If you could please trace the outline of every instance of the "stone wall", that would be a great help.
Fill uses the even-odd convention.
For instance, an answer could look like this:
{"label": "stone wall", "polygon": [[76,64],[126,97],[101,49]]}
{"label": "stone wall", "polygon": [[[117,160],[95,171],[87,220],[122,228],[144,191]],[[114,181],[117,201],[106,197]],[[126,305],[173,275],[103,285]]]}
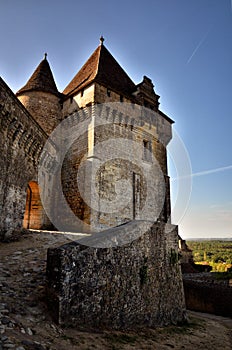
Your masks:
{"label": "stone wall", "polygon": [[[102,105],[97,104],[75,111],[64,119],[62,129],[64,135],[66,131],[66,123],[68,130],[65,142],[72,140],[71,145],[65,156],[61,171],[63,193],[73,213],[80,219],[90,226],[90,231],[96,231],[119,225],[134,219],[149,220],[156,220],[159,216],[162,221],[167,222],[170,215],[170,201],[169,178],[167,174],[167,162],[166,145],[171,137],[171,128],[170,123],[166,121],[156,112],[149,110],[143,111],[140,107],[131,103],[106,103]],[[111,205],[118,195],[116,187],[121,181],[127,182],[128,193],[122,200],[118,199],[114,210],[105,213],[102,203],[107,201]],[[66,230],[76,231],[64,210],[62,219],[66,226]],[[146,159],[144,154],[145,150],[144,141],[150,144],[148,151],[152,153],[156,164]],[[146,176],[149,172],[151,167],[153,167],[154,180],[151,187],[149,188]],[[145,203],[149,207],[148,211],[152,215],[139,215],[143,210]],[[85,169],[82,178],[77,179],[77,175],[81,173],[80,164],[85,164]],[[127,198],[129,203],[118,208],[119,204]],[[98,194],[98,201],[93,205],[94,192]],[[161,208],[157,216],[156,214],[159,206]],[[92,169],[98,169],[96,173]],[[139,183],[136,188],[135,182]]]}
{"label": "stone wall", "polygon": [[47,136],[35,121],[6,84],[0,78],[0,155],[1,153],[0,163],[0,239],[4,239],[7,232],[14,230],[21,229],[23,224],[23,219],[26,206],[26,192],[29,181],[37,181],[37,168],[38,160]]}
{"label": "stone wall", "polygon": [[132,96],[129,97],[124,95],[119,92],[116,92],[110,89],[105,86],[95,83],[95,101],[98,103],[120,102],[122,102],[131,103],[132,97]]}
{"label": "stone wall", "polygon": [[[184,278],[184,289],[186,301],[186,305],[188,309],[200,312],[210,313],[214,314],[228,317],[232,317],[232,302],[231,304],[232,296],[232,287],[221,283],[214,283],[212,280],[210,283],[203,280],[201,281],[191,280]],[[197,277],[194,278],[197,279]]]}
{"label": "stone wall", "polygon": [[94,103],[94,98],[95,84],[93,84],[88,87],[87,87],[78,93],[77,95],[69,97],[64,100],[62,112],[64,118],[68,115],[69,115],[75,112],[81,108],[83,108],[90,104]]}
{"label": "stone wall", "polygon": [[[47,269],[47,293],[50,309],[55,321],[62,325],[80,328],[108,328],[121,329],[147,326],[151,327],[177,323],[185,321],[185,305],[180,267],[177,257],[177,227],[170,225],[166,230],[164,224],[156,223],[151,229],[146,221],[129,223],[119,227],[102,232],[99,238],[97,233],[90,238],[48,250]],[[120,241],[123,237],[129,239],[134,230],[138,233],[138,237],[134,240],[123,245],[109,248],[94,248],[88,245],[96,246],[105,239],[105,243]]]}
{"label": "stone wall", "polygon": [[[151,209],[157,205],[158,201],[148,197],[149,192],[155,195],[162,189],[161,181],[166,187],[166,194],[160,219],[167,222],[170,212],[169,180],[167,174],[166,145],[171,137],[171,124],[156,112],[149,110],[143,111],[140,107],[124,99],[127,103],[120,102],[101,105],[96,104],[87,108],[79,109],[77,102],[82,99],[84,104],[90,99],[100,99],[107,101],[120,100],[120,95],[111,91],[107,97],[107,88],[95,84],[84,91],[77,101],[73,100],[72,107],[78,110],[65,118],[68,139],[73,137],[72,133],[78,131],[82,126],[83,121],[87,122],[85,131],[76,138],[65,156],[61,172],[63,192],[72,212],[82,220],[96,230],[118,225],[133,219],[152,219],[137,214],[142,208],[146,201]],[[24,216],[27,186],[31,181],[36,182],[38,160],[47,136],[45,129],[49,134],[59,121],[61,114],[59,100],[55,95],[35,91],[27,93],[19,97],[32,114],[26,110],[5,83],[1,81],[1,128],[2,170],[0,180],[2,207],[1,213],[4,230],[19,228]],[[131,162],[127,166],[124,160],[120,161],[121,152],[112,164],[108,162],[97,174],[95,178],[91,178],[92,170],[98,159],[105,161],[96,150],[100,144],[114,139],[132,141],[138,144],[138,152],[131,150]],[[134,190],[134,198],[130,198],[127,207],[123,206],[113,214],[105,214],[100,201],[97,207],[92,206],[93,191],[91,187],[93,183],[102,198],[112,202],[112,192],[116,193],[116,185],[120,180],[127,181],[132,193]],[[144,156],[145,147],[144,142],[150,143],[149,149],[158,162],[163,177],[162,181],[157,178],[156,186],[148,191],[146,181],[140,167],[147,171],[152,164]],[[48,198],[50,190],[54,211],[59,210],[59,200],[56,189],[56,178],[49,190],[46,185],[42,189]],[[77,183],[77,175],[82,159],[88,160],[84,178]],[[41,217],[40,229],[47,220],[38,198],[36,206],[42,212],[34,217]],[[64,229],[76,230],[72,226],[72,220],[66,219],[63,211]],[[83,198],[77,187],[81,185],[84,186],[85,197]],[[54,147],[50,147],[51,153],[45,156],[52,159]],[[51,177],[48,169],[46,176]],[[136,180],[140,184],[135,188]],[[154,214],[153,220],[158,219]],[[122,145],[121,151],[126,147]],[[132,163],[136,160],[138,165]],[[89,202],[85,201],[87,195]],[[23,222],[28,226],[27,220]],[[67,144],[67,139],[62,141]],[[54,145],[58,141],[54,139]],[[58,146],[63,148],[63,144]],[[55,156],[59,157],[55,151]],[[41,124],[39,125],[34,118]],[[71,102],[67,100],[66,104]]]}
{"label": "stone wall", "polygon": [[18,98],[25,107],[34,118],[43,130],[49,135],[59,123],[62,119],[62,114],[61,109],[60,98],[53,94],[40,91],[29,91],[22,94]]}
{"label": "stone wall", "polygon": [[[78,218],[88,224],[90,224],[90,210],[89,206],[85,203],[83,198],[78,187],[77,179],[78,169],[84,156],[86,159],[88,152],[88,135],[85,133],[79,137],[77,141],[76,139],[66,154],[62,166],[62,170],[61,174],[62,180],[62,190],[69,207]],[[72,231],[76,229],[72,227],[72,222],[66,221],[66,215],[62,215],[66,228]],[[83,175],[83,182],[85,177]],[[88,183],[87,186],[91,186]]]}

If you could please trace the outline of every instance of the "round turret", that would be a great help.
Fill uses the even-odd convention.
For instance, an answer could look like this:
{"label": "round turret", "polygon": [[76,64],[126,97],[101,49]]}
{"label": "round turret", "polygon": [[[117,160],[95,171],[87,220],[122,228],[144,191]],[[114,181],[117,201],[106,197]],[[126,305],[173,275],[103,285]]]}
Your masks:
{"label": "round turret", "polygon": [[20,89],[16,94],[16,95],[21,102],[42,128],[49,135],[59,123],[61,120],[62,113],[61,112],[61,104],[62,94],[58,90],[55,83],[51,69],[47,60],[47,53],[44,58],[38,66],[28,81],[25,86]]}

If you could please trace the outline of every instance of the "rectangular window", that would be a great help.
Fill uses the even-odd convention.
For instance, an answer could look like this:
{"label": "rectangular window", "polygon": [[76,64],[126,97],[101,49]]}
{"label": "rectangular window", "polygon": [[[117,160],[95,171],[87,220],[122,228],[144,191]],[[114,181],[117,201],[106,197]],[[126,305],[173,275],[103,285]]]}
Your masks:
{"label": "rectangular window", "polygon": [[145,140],[143,140],[143,159],[146,161],[151,162],[152,158],[152,145],[151,141]]}
{"label": "rectangular window", "polygon": [[110,97],[111,95],[111,91],[108,87],[107,89],[107,96]]}

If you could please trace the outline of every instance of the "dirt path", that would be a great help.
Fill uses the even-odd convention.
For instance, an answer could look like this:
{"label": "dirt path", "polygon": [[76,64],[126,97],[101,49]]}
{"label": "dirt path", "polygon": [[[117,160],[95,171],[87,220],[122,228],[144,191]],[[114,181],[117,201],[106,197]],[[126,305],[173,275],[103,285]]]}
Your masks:
{"label": "dirt path", "polygon": [[47,309],[45,299],[45,281],[46,251],[49,246],[57,246],[69,241],[65,235],[44,233],[31,233],[21,237],[19,242],[5,243],[0,243],[0,349],[35,350],[74,350],[107,349],[111,350],[148,349],[172,349],[202,350],[215,350],[219,349],[232,350],[232,319],[228,319],[211,315],[189,312],[189,324],[182,327],[172,327],[153,329],[145,329],[133,332],[83,332],[72,329],[63,329],[54,324]]}

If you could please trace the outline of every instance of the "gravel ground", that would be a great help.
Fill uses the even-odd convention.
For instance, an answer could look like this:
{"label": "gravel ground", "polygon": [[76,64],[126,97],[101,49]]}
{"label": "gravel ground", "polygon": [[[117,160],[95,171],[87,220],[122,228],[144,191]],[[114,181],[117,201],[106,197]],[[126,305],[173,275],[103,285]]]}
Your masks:
{"label": "gravel ground", "polygon": [[21,237],[19,241],[8,243],[0,243],[0,349],[33,350],[68,350],[110,349],[114,350],[145,349],[174,349],[201,350],[214,349],[232,350],[232,319],[192,312],[188,312],[189,316],[189,323],[181,327],[170,326],[165,328],[149,329],[142,329],[138,331],[118,332],[101,331],[95,332],[84,332],[79,330],[62,328],[56,325],[51,318],[46,306],[45,286],[46,253],[48,247],[54,247],[70,241],[66,236],[58,233],[50,233],[40,232],[38,233],[29,233]]}

